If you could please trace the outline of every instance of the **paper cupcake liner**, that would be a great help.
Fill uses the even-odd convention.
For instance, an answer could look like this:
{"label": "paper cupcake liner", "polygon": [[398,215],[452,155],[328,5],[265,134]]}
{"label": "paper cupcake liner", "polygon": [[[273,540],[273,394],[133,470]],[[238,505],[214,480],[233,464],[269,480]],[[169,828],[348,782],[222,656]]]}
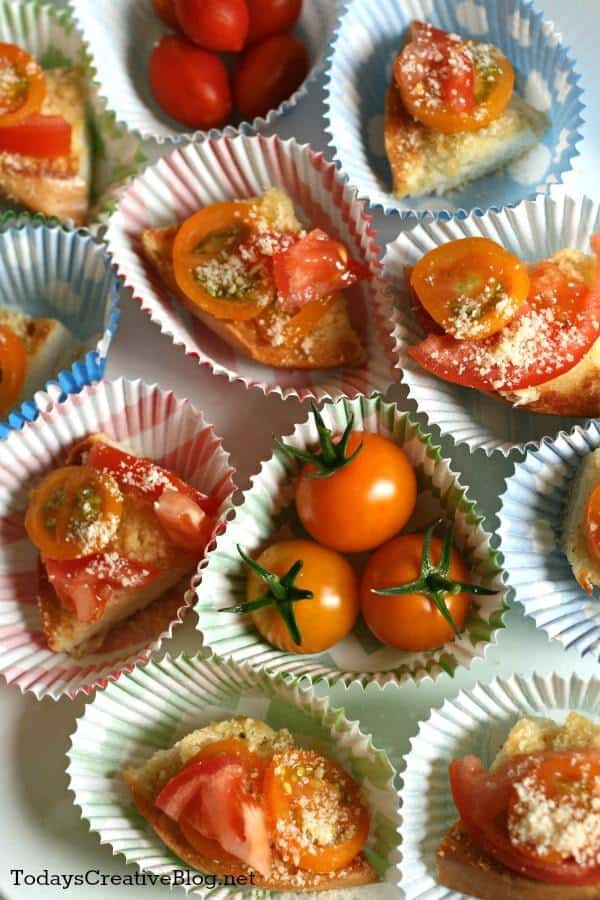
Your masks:
{"label": "paper cupcake liner", "polygon": [[[143,871],[175,877],[175,872],[193,871],[165,846],[135,809],[120,774],[126,766],[141,764],[157,750],[168,748],[183,736],[214,721],[241,715],[262,719],[274,729],[287,728],[302,746],[311,746],[342,764],[360,784],[373,820],[366,852],[383,881],[397,884],[399,810],[393,780],[394,773],[385,753],[375,748],[372,739],[346,718],[342,709],[331,708],[326,698],[318,698],[311,689],[288,679],[254,672],[249,668],[183,655],[140,667],[97,695],[78,720],[68,753],[68,773],[76,804],[99,839]],[[187,892],[214,898],[293,898],[297,893],[242,890],[217,886],[213,891],[196,886]],[[323,893],[309,892],[301,896],[319,898]]]}
{"label": "paper cupcake liner", "polygon": [[[412,654],[381,645],[361,620],[350,635],[328,651],[310,656],[278,651],[262,638],[247,617],[217,611],[240,602],[245,596],[247,570],[237,551],[238,542],[253,557],[276,539],[293,535],[306,536],[296,516],[293,498],[299,464],[278,450],[262,466],[217,544],[200,568],[195,585],[198,625],[204,646],[209,652],[262,669],[335,682],[384,683],[435,678],[444,671],[452,675],[459,666],[469,667],[474,659],[484,657],[488,647],[496,641],[496,632],[503,624],[503,595],[501,569],[475,505],[435,445],[408,416],[380,398],[350,400],[323,407],[323,419],[337,434],[343,431],[353,413],[355,428],[389,436],[404,450],[416,470],[419,492],[416,513],[406,527],[408,531],[421,529],[442,512],[456,525],[455,540],[473,574],[485,585],[499,589],[496,595],[479,598],[472,608],[463,634],[437,650]],[[312,416],[296,428],[287,441],[301,448],[310,448],[319,442]]]}
{"label": "paper cupcake liner", "polygon": [[582,679],[575,675],[567,678],[534,674],[530,676],[513,675],[508,679],[497,678],[488,685],[477,684],[471,691],[463,691],[453,700],[446,700],[441,708],[432,712],[429,718],[420,725],[419,732],[411,741],[411,749],[407,756],[400,795],[402,812],[402,839],[401,885],[406,900],[466,900],[468,896],[439,885],[436,878],[435,857],[436,848],[446,832],[459,817],[453,801],[448,776],[448,766],[453,759],[475,753],[487,767],[491,764],[512,726],[523,716],[550,717],[562,723],[570,710],[575,710],[599,722],[600,680],[596,678]]}
{"label": "paper cupcake liner", "polygon": [[596,591],[590,596],[577,584],[561,544],[561,530],[571,483],[586,454],[600,447],[600,423],[594,421],[585,428],[576,428],[569,434],[561,433],[553,442],[544,442],[538,450],[528,453],[524,461],[516,465],[514,473],[507,481],[505,493],[501,497],[499,533],[508,581],[525,612],[551,638],[558,640],[567,648],[576,649],[580,654],[600,661],[600,608]]}
{"label": "paper cupcake liner", "polygon": [[211,543],[230,509],[234,487],[229,459],[213,429],[187,400],[178,400],[172,393],[137,381],[120,380],[93,385],[55,405],[49,400],[34,422],[26,424],[21,431],[12,431],[0,445],[0,672],[7,683],[17,685],[22,692],[30,691],[38,698],[74,697],[81,692],[90,694],[95,686],[103,686],[150,656],[183,618],[189,599],[184,588],[172,591],[172,603],[160,613],[160,634],[155,622],[151,630],[140,626],[134,638],[124,628],[113,642],[113,648],[77,659],[48,650],[36,604],[38,553],[28,539],[23,525],[31,485],[62,461],[69,446],[90,433],[101,432],[165,466],[202,491],[215,493],[221,504]]}
{"label": "paper cupcake liner", "polygon": [[[80,66],[89,84],[89,92],[87,116],[92,160],[91,207],[87,223],[103,220],[114,210],[117,197],[127,180],[138,171],[144,160],[139,141],[116,122],[114,114],[107,109],[106,104],[99,96],[97,85],[93,81],[93,70],[81,36],[68,12],[36,2],[15,2],[0,0],[0,41],[16,43],[32,54],[45,69]],[[12,209],[10,201],[3,201],[0,209]]]}
{"label": "paper cupcake liner", "polygon": [[[79,391],[83,387],[102,378],[108,353],[119,320],[119,281],[105,249],[82,232],[69,231],[62,227],[9,219],[8,223],[0,224],[0,308],[23,312],[36,317],[49,317],[59,320],[73,335],[73,352],[70,356],[71,367],[57,371],[50,382],[36,386],[38,390],[49,390],[53,385],[57,387],[59,396]],[[31,397],[11,412],[6,422],[0,422],[0,439],[6,437],[11,428],[17,428],[36,417],[38,409],[35,397]]]}
{"label": "paper cupcake liner", "polygon": [[217,129],[191,131],[189,127],[171,118],[155,100],[150,87],[148,69],[152,48],[163,36],[171,31],[156,15],[150,0],[135,0],[129,3],[116,3],[112,0],[97,0],[93,3],[82,0],[70,0],[73,14],[90,47],[102,94],[111,109],[115,110],[117,119],[144,139],[153,139],[160,143],[179,143],[255,132],[271,125],[284,114],[293,109],[322,69],[336,21],[341,0],[303,0],[301,18],[292,33],[306,43],[312,68],[306,80],[292,95],[262,117],[250,121],[240,121],[233,116],[233,123]]}
{"label": "paper cupcake liner", "polygon": [[[341,184],[334,166],[319,154],[291,139],[240,136],[190,145],[172,152],[140,175],[124,193],[106,235],[109,251],[118,269],[140,306],[172,341],[212,371],[252,388],[286,397],[320,398],[383,392],[395,378],[391,341],[391,303],[381,290],[376,298],[379,250],[371,220],[351,189]],[[368,361],[363,367],[313,371],[279,369],[254,362],[225,343],[183,307],[160,282],[140,253],[140,236],[145,229],[179,222],[206,205],[223,200],[259,195],[272,186],[282,187],[293,199],[298,213],[309,225],[321,227],[346,244],[353,255],[369,265],[374,278],[345,291],[353,324],[368,352]]]}
{"label": "paper cupcake liner", "polygon": [[[582,93],[570,51],[562,45],[560,36],[532,3],[523,0],[412,0],[403,4],[395,0],[381,0],[375,5],[369,0],[353,0],[346,8],[335,37],[329,63],[326,87],[326,129],[343,175],[373,207],[405,217],[465,215],[470,209],[497,209],[547,191],[551,185],[561,182],[577,153],[576,144],[582,139]],[[526,156],[505,168],[441,196],[431,194],[399,200],[392,195],[392,178],[384,147],[384,97],[390,81],[392,65],[412,19],[420,19],[463,36],[489,42],[500,48],[512,62],[516,75],[515,91],[533,106],[547,114],[551,123],[550,129]]]}
{"label": "paper cupcake liner", "polygon": [[430,425],[437,425],[442,432],[451,435],[457,444],[465,444],[473,451],[481,450],[488,456],[498,452],[508,457],[512,452],[536,446],[545,438],[581,423],[582,419],[538,414],[519,409],[481,392],[445,382],[424,370],[409,356],[408,349],[422,340],[425,334],[411,308],[403,267],[414,265],[426,252],[453,239],[476,236],[491,238],[524,260],[535,261],[547,258],[562,248],[575,248],[590,254],[590,236],[600,228],[600,204],[585,197],[573,198],[561,196],[556,198],[542,197],[521,203],[515,209],[498,212],[472,213],[465,219],[420,223],[415,229],[403,233],[388,246],[384,260],[384,278],[381,289],[394,304],[395,329],[393,334],[402,380],[407,386],[409,395]]}

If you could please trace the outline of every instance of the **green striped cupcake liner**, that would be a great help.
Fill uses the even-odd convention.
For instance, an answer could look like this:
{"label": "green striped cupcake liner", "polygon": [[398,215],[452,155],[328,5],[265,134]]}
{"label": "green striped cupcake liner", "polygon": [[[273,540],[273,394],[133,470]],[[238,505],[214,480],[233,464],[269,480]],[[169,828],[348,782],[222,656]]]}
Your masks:
{"label": "green striped cupcake liner", "polygon": [[195,872],[164,845],[135,807],[120,773],[127,767],[140,765],[158,749],[167,749],[186,734],[209,723],[239,715],[259,718],[275,729],[288,728],[298,745],[311,747],[340,763],[362,787],[364,800],[371,813],[371,829],[365,853],[387,887],[397,887],[399,875],[399,809],[393,769],[384,751],[375,748],[371,737],[362,732],[357,722],[347,720],[343,709],[332,708],[326,698],[317,698],[309,685],[218,660],[183,655],[140,666],[96,694],[78,720],[68,753],[69,786],[85,821],[100,840],[142,871],[168,877],[172,884],[182,884],[188,893],[210,898],[293,898],[296,894],[193,884],[191,877]]}
{"label": "green striped cupcake liner", "polygon": [[[355,429],[384,434],[402,447],[416,471],[419,494],[415,513],[405,530],[420,530],[441,514],[455,524],[455,541],[472,573],[485,586],[498,589],[496,594],[474,601],[463,634],[434,651],[406,652],[384,646],[374,637],[361,618],[350,635],[325,653],[304,655],[280,651],[262,639],[247,616],[218,611],[242,601],[245,595],[247,571],[235,547],[238,543],[253,557],[275,540],[292,537],[307,537],[295,513],[294,494],[300,463],[278,449],[261,467],[213,550],[200,567],[195,582],[197,624],[205,651],[260,669],[335,682],[384,683],[437,678],[443,671],[453,675],[459,666],[469,667],[474,659],[484,657],[488,647],[495,642],[506,609],[501,565],[475,504],[431,439],[408,415],[378,396],[326,404],[321,411],[325,422],[336,433],[341,433],[353,414]],[[312,415],[286,439],[288,443],[304,449],[316,446],[318,438]]]}
{"label": "green striped cupcake liner", "polygon": [[[92,178],[88,224],[105,222],[115,209],[120,192],[130,178],[140,171],[145,161],[140,141],[123,126],[118,124],[114,113],[107,109],[105,101],[100,97],[90,54],[68,11],[31,0],[22,3],[11,0],[0,0],[0,42],[8,42],[17,44],[33,55],[45,70],[60,67],[79,67],[89,86],[87,109],[87,124],[92,157]],[[9,201],[0,203],[0,221],[14,215],[30,217],[15,209]],[[34,215],[35,220],[44,219],[39,213]]]}

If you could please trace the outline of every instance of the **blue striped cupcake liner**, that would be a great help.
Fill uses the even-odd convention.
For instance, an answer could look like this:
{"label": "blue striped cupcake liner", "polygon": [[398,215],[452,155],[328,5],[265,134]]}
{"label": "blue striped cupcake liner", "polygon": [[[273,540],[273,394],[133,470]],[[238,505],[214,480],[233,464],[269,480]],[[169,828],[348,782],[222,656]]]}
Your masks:
{"label": "blue striped cupcake liner", "polygon": [[143,139],[153,139],[161,144],[167,142],[175,144],[238,134],[250,134],[264,129],[296,106],[323,68],[342,0],[303,0],[301,16],[293,33],[306,43],[312,66],[308,77],[292,95],[262,117],[227,125],[221,129],[191,131],[188,127],[172,119],[156,102],[151,92],[148,75],[149,56],[152,48],[169,30],[155,14],[151,0],[131,0],[127,3],[116,3],[112,0],[70,0],[70,9],[87,42],[89,51],[92,56],[100,92],[116,115],[118,120]]}
{"label": "blue striped cupcake liner", "polygon": [[[118,327],[120,282],[104,247],[83,231],[76,231],[24,215],[16,219],[11,217],[0,226],[0,307],[22,312],[34,317],[55,318],[71,332],[81,351],[72,366],[59,371],[48,383],[39,385],[39,391],[47,391],[52,399],[59,400],[102,378],[112,339]],[[36,393],[11,412],[7,420],[0,423],[0,439],[5,438],[12,429],[20,429],[24,423],[36,419],[41,405],[46,406],[50,397]]]}
{"label": "blue striped cupcake liner", "polygon": [[527,454],[524,461],[517,464],[501,498],[499,534],[507,581],[513,591],[514,599],[522,605],[524,611],[550,638],[561,642],[566,649],[574,649],[582,655],[600,662],[600,596],[597,588],[592,594],[586,593],[576,581],[562,546],[562,528],[570,487],[578,469],[587,454],[600,447],[600,421],[594,420],[585,428],[577,427],[569,433],[562,432],[554,441],[544,441],[538,449]]}
{"label": "blue striped cupcake liner", "polygon": [[[343,175],[372,206],[405,218],[435,216],[447,219],[454,215],[464,216],[470,210],[498,209],[548,191],[551,185],[560,183],[572,164],[581,135],[583,105],[579,77],[570,54],[552,25],[526,0],[404,0],[354,0],[348,3],[335,36],[326,83],[326,127],[331,139],[330,144]],[[391,173],[384,149],[384,98],[391,76],[391,68],[412,19],[425,20],[438,27],[498,46],[512,62],[516,73],[516,92],[537,109],[546,113],[552,126],[534,149],[505,168],[439,197],[433,194],[400,200],[393,197]]]}

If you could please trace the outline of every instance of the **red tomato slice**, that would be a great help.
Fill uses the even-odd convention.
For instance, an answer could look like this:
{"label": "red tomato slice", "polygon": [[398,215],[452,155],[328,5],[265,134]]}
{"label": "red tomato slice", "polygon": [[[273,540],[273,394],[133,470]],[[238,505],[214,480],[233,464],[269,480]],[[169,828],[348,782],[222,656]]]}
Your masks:
{"label": "red tomato slice", "polygon": [[177,546],[192,552],[203,552],[211,535],[214,522],[201,508],[198,504],[187,495],[167,487],[155,503],[154,508],[159,521],[172,542]]}
{"label": "red tomato slice", "polygon": [[216,498],[205,494],[188,484],[178,476],[150,460],[133,456],[116,447],[98,441],[91,446],[86,463],[96,469],[110,473],[123,488],[136,490],[149,500],[158,500],[166,488],[179,492],[187,496],[205,512],[210,515],[216,514],[219,505]]}
{"label": "red tomato slice", "polygon": [[600,753],[596,751],[574,752],[547,751],[542,753],[517,757],[495,772],[487,772],[478,758],[470,756],[454,761],[450,766],[450,781],[454,800],[465,828],[477,845],[489,856],[516,872],[543,882],[576,885],[597,884],[600,880],[600,865],[583,866],[569,860],[558,862],[546,862],[521,851],[511,842],[507,827],[507,815],[515,781],[521,780],[541,767],[560,772],[577,769],[580,773],[591,766],[600,773]]}
{"label": "red tomato slice", "polygon": [[369,277],[370,273],[368,267],[351,258],[345,246],[331,238],[323,230],[315,229],[284,252],[273,257],[276,288],[285,305],[290,308],[301,306],[313,301],[324,298]]}
{"label": "red tomato slice", "polygon": [[71,149],[72,126],[61,116],[55,115],[50,116],[35,113],[17,124],[0,127],[0,152],[15,153],[40,158],[56,158],[69,156]]}
{"label": "red tomato slice", "polygon": [[406,91],[412,92],[418,85],[422,86],[423,79],[432,79],[439,88],[441,102],[445,108],[454,112],[472,112],[475,106],[475,76],[473,62],[462,41],[449,33],[421,21],[413,21],[411,25],[411,42],[405,49],[402,55],[402,65],[398,64],[395,69],[396,77]]}
{"label": "red tomato slice", "polygon": [[262,804],[250,794],[247,785],[248,774],[240,758],[234,755],[221,755],[190,764],[168,782],[155,800],[156,806],[176,821],[183,820],[186,826],[198,831],[202,837],[217,841],[225,851],[263,874],[268,875],[271,865],[271,853],[265,813]]}
{"label": "red tomato slice", "polygon": [[53,560],[43,556],[43,561],[49,581],[62,603],[74,609],[80,622],[86,622],[97,618],[110,598],[115,588],[140,588],[150,583],[159,575],[159,571],[153,567],[114,553],[99,553],[90,556],[69,560]]}
{"label": "red tomato slice", "polygon": [[[410,355],[424,368],[443,380],[485,391],[511,391],[543,384],[572,369],[590,349],[600,334],[600,265],[597,264],[594,284],[589,289],[580,281],[572,281],[548,260],[536,266],[530,274],[530,287],[528,299],[518,315],[499,332],[481,341],[457,340],[448,335],[430,334],[419,344],[409,350]],[[598,255],[598,236],[591,240],[594,251]]]}

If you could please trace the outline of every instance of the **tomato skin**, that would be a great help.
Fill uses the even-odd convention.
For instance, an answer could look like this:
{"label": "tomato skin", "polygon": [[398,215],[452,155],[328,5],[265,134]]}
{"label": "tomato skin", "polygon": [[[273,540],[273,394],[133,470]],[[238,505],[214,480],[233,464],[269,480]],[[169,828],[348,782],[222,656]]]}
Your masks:
{"label": "tomato skin", "polygon": [[251,44],[266,37],[287,32],[293,28],[299,18],[302,8],[302,0],[246,0],[248,8],[250,21],[247,39],[247,44]]}
{"label": "tomato skin", "polygon": [[176,14],[174,0],[152,0],[155,13],[165,25],[175,30],[179,29],[179,23]]}
{"label": "tomato skin", "polygon": [[237,107],[244,118],[250,120],[266,114],[292,95],[307,77],[309,70],[309,58],[307,49],[301,41],[289,35],[274,35],[254,44],[244,54],[234,72],[234,94]]}
{"label": "tomato skin", "polygon": [[[294,610],[302,641],[300,645],[295,644],[280,614],[275,607],[267,607],[252,613],[252,620],[263,637],[278,649],[304,654],[323,652],[346,636],[353,627],[359,611],[358,583],[355,573],[347,560],[332,551],[306,540],[288,540],[273,544],[258,557],[259,564],[278,575],[284,575],[297,560],[302,560],[304,565],[295,582],[296,587],[313,591],[314,599],[302,600],[294,603]],[[247,601],[253,601],[265,592],[265,584],[254,573],[250,571],[246,588]]]}
{"label": "tomato skin", "polygon": [[[441,245],[426,253],[417,263],[411,273],[410,286],[427,312],[444,331],[459,339],[481,340],[500,331],[516,314],[527,299],[530,285],[530,279],[526,266],[516,257],[494,241],[481,237],[457,239]],[[474,313],[471,318],[464,316],[465,306],[470,301]]]}
{"label": "tomato skin", "polygon": [[153,49],[150,61],[150,85],[156,101],[171,117],[183,124],[197,129],[208,129],[221,126],[231,114],[232,101],[227,70],[221,58],[201,49],[178,35],[165,35]]}
{"label": "tomato skin", "polygon": [[194,43],[206,50],[217,52],[238,52],[245,46],[249,25],[249,15],[246,0],[175,0],[175,11],[178,22],[187,37]]}
{"label": "tomato skin", "polygon": [[71,148],[72,126],[61,116],[48,116],[35,113],[13,126],[0,127],[0,152],[16,153],[31,156],[38,158],[53,159],[68,156]]}
{"label": "tomato skin", "polygon": [[[361,610],[367,624],[376,637],[385,644],[401,650],[417,652],[440,647],[455,636],[452,629],[430,599],[423,594],[410,594],[395,596],[381,596],[373,593],[373,589],[382,589],[407,583],[419,577],[423,542],[423,534],[417,533],[398,537],[378,549],[368,560],[361,582]],[[471,602],[470,596],[465,594],[450,595],[446,594],[446,604],[459,629],[464,626]],[[469,572],[457,550],[453,548],[449,573],[451,578],[463,582],[468,581]],[[431,543],[431,558],[434,563],[439,562],[442,544],[439,538],[433,537]]]}
{"label": "tomato skin", "polygon": [[596,485],[590,494],[587,503],[585,517],[585,537],[588,550],[595,559],[600,562],[600,485]]}
{"label": "tomato skin", "polygon": [[296,490],[296,508],[303,526],[317,542],[336,551],[352,553],[373,549],[391,538],[406,524],[414,510],[417,494],[417,485],[414,470],[401,448],[385,437],[367,432],[353,432],[350,436],[346,455],[351,456],[362,442],[363,447],[354,460],[328,477],[322,478],[311,477],[315,470],[313,464],[304,464]]}

